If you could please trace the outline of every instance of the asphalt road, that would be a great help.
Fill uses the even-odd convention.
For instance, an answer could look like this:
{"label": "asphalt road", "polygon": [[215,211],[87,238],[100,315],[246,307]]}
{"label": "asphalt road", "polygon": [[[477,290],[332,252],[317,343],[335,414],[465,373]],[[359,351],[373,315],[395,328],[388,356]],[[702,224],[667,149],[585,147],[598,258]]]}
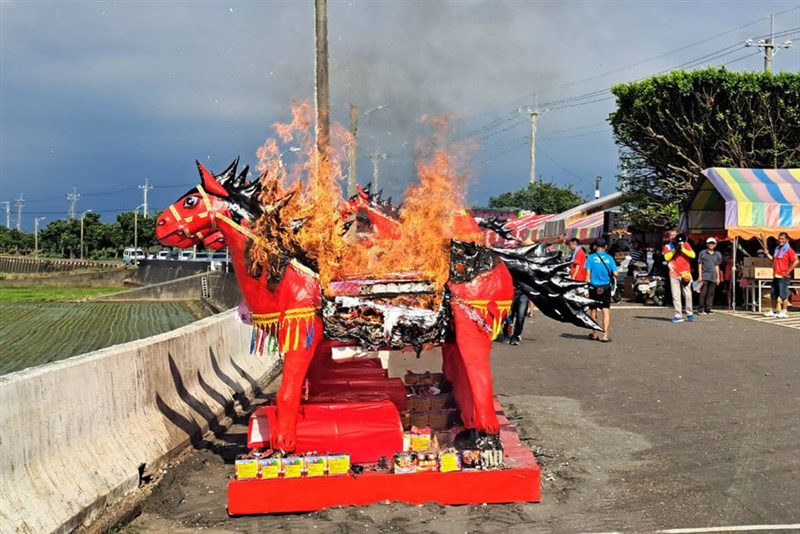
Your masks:
{"label": "asphalt road", "polygon": [[[800,524],[800,330],[719,313],[698,318],[695,323],[671,324],[668,308],[636,307],[613,310],[610,344],[589,341],[584,330],[537,316],[527,322],[521,346],[495,345],[493,363],[496,392],[542,466],[542,503],[530,504],[456,506],[389,504],[336,508],[308,514],[231,518],[226,515],[225,485],[233,470],[230,463],[245,442],[246,418],[240,417],[226,435],[208,440],[166,471],[142,507],[142,514],[122,530],[133,532],[296,532],[349,533],[372,532],[651,532],[668,529]],[[438,357],[426,354],[419,360],[403,355],[393,358],[391,368],[401,374],[407,368],[436,370]]]}

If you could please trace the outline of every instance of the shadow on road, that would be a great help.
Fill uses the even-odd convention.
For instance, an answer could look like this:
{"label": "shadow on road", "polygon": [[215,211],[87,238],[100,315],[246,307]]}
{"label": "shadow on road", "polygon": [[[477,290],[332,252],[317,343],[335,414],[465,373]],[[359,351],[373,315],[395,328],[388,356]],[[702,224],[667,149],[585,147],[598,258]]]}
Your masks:
{"label": "shadow on road", "polygon": [[670,317],[645,316],[634,316],[635,319],[641,319],[657,321],[666,322],[671,322],[672,318]]}
{"label": "shadow on road", "polygon": [[576,339],[581,340],[590,341],[594,342],[596,340],[590,339],[590,338],[588,333],[584,334],[562,333],[561,332],[560,337],[570,339]]}

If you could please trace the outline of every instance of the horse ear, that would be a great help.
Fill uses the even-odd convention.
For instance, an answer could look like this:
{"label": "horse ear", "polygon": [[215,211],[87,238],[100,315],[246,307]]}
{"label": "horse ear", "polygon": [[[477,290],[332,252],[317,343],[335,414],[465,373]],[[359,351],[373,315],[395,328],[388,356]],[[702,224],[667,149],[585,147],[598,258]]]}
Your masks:
{"label": "horse ear", "polygon": [[201,186],[208,192],[219,197],[227,198],[229,195],[226,189],[218,182],[217,178],[198,161],[196,161],[197,166],[201,176]]}

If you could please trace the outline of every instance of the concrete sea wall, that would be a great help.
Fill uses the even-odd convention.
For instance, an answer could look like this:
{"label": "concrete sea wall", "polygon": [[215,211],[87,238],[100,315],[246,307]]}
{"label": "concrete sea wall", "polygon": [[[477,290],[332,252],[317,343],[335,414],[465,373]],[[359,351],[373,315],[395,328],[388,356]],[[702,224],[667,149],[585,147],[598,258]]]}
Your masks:
{"label": "concrete sea wall", "polygon": [[114,503],[139,486],[140,474],[150,472],[171,455],[217,425],[219,418],[232,406],[234,397],[248,394],[276,367],[277,361],[249,355],[250,328],[239,323],[233,310],[162,335],[109,348],[48,365],[0,376],[0,532],[69,532],[93,519],[105,507]]}

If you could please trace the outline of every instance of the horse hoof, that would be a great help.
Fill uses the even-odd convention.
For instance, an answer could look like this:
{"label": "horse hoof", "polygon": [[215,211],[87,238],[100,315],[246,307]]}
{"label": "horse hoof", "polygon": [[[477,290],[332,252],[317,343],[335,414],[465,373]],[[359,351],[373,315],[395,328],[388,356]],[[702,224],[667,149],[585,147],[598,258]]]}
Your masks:
{"label": "horse hoof", "polygon": [[271,445],[273,450],[287,452],[294,452],[296,445],[296,439],[294,435],[279,433],[271,440]]}

